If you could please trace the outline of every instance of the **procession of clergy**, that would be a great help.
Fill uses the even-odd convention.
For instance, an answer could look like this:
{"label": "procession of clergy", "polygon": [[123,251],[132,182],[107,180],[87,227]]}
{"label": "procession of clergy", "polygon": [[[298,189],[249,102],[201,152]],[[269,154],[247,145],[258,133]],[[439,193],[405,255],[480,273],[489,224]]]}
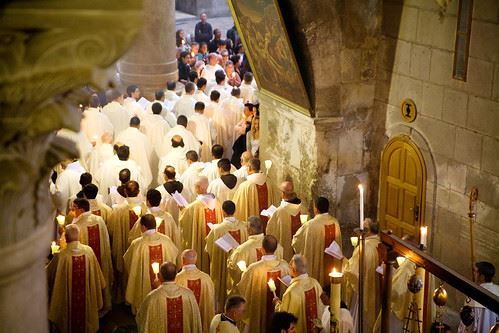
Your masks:
{"label": "procession of clergy", "polygon": [[[266,176],[271,163],[258,160],[259,137],[257,89],[249,72],[240,88],[227,89],[221,71],[216,71],[212,81],[198,79],[197,87],[189,81],[179,96],[175,93],[175,82],[168,82],[166,91],[158,91],[152,103],[141,97],[137,86],[128,86],[126,100],[118,89],[108,91],[105,106],[94,93],[82,108],[81,132],[76,133],[63,129],[57,134],[77,143],[80,159],[64,161],[55,169],[51,179],[51,194],[59,215],[57,239],[47,267],[50,296],[49,320],[58,332],[96,332],[99,328],[99,320],[111,310],[113,304],[129,304],[140,332],[329,332],[329,308],[330,272],[334,269],[343,273],[342,298],[352,311],[342,308],[337,319],[342,332],[355,332],[358,277],[358,249],[349,260],[342,256],[341,224],[329,213],[329,202],[324,196],[313,199],[313,218],[307,221],[301,217],[309,212],[296,195],[291,182],[274,183]],[[378,226],[367,220],[364,315],[366,331],[371,332],[379,322],[379,287]],[[406,293],[405,282],[414,272],[416,266],[408,260],[399,269],[401,294]],[[395,315],[401,322],[411,298],[404,297]]]}

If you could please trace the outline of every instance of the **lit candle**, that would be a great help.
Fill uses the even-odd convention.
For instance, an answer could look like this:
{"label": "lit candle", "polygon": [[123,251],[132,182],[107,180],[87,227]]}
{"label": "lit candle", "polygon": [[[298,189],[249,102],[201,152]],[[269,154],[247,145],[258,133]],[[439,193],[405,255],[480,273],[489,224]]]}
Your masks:
{"label": "lit candle", "polygon": [[191,56],[194,57],[195,55],[195,53],[193,52],[191,52]]}
{"label": "lit candle", "polygon": [[401,256],[397,256],[399,257],[396,257],[396,261],[397,261],[399,268],[406,260],[406,258]]}
{"label": "lit candle", "polygon": [[276,286],[274,281],[271,277],[268,282],[268,286],[272,293],[273,293],[274,297],[276,297],[276,292],[275,294],[276,288]]}
{"label": "lit candle", "polygon": [[362,184],[359,184],[358,186],[360,198],[359,206],[360,210],[360,230],[362,231],[364,228],[363,224],[364,218],[364,190]]}
{"label": "lit candle", "polygon": [[60,214],[56,217],[57,222],[59,225],[64,226],[65,222],[65,216]]}
{"label": "lit candle", "polygon": [[358,237],[354,236],[352,236],[351,238],[350,236],[351,243],[353,247],[356,247],[358,244]]}
{"label": "lit candle", "polygon": [[335,319],[338,326],[335,328],[340,329],[339,324],[340,326],[340,314],[341,292],[342,272],[337,272],[334,267],[332,271],[329,275],[331,278],[331,284],[330,305],[331,317]]}
{"label": "lit candle", "polygon": [[60,246],[55,243],[57,242],[53,241],[52,240],[51,247],[51,251],[52,255],[53,255],[60,252]]}
{"label": "lit candle", "polygon": [[132,208],[132,209],[136,216],[140,216],[141,212],[141,208],[140,206],[136,206]]}
{"label": "lit candle", "polygon": [[420,228],[420,244],[424,247],[426,247],[427,243],[427,226],[424,226]]}
{"label": "lit candle", "polygon": [[247,270],[247,266],[245,261],[244,260],[240,260],[242,261],[237,262],[237,265],[239,269],[243,272],[245,272]]}
{"label": "lit candle", "polygon": [[301,214],[300,217],[301,224],[302,224],[306,223],[308,219],[308,215],[306,214]]}
{"label": "lit candle", "polygon": [[272,164],[272,161],[270,160],[265,160],[265,167],[267,170],[267,171],[271,168]]}
{"label": "lit candle", "polygon": [[156,273],[156,276],[159,272],[159,264],[158,262],[154,262],[151,264],[152,268],[152,269],[155,275]]}
{"label": "lit candle", "polygon": [[159,227],[161,224],[163,220],[161,220],[163,219],[159,217],[155,217],[156,224],[156,228],[160,228]]}

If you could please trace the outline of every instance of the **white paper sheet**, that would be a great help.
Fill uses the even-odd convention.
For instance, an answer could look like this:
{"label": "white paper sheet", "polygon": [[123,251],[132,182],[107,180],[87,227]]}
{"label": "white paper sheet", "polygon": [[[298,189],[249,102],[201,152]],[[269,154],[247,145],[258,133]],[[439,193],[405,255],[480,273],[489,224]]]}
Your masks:
{"label": "white paper sheet", "polygon": [[282,283],[287,287],[289,287],[290,283],[291,283],[292,277],[289,275],[285,275],[285,276],[281,278],[282,277],[278,277],[278,280]]}
{"label": "white paper sheet", "polygon": [[334,241],[325,249],[325,251],[324,252],[329,255],[334,257],[335,258],[340,260],[344,257],[342,253],[342,251],[339,245]]}
{"label": "white paper sheet", "polygon": [[223,237],[218,238],[215,242],[220,248],[226,252],[228,252],[233,249],[238,247],[239,243],[228,233],[227,233],[222,236]]}
{"label": "white paper sheet", "polygon": [[148,109],[146,108],[152,103],[146,99],[147,98],[142,97],[137,101],[137,105],[138,103],[140,107],[144,110]]}
{"label": "white paper sheet", "polygon": [[272,205],[266,209],[262,210],[260,214],[260,215],[268,217],[271,217],[275,211],[278,209],[273,205]]}
{"label": "white paper sheet", "polygon": [[384,274],[384,270],[382,265],[381,265],[376,268],[376,272],[382,275]]}

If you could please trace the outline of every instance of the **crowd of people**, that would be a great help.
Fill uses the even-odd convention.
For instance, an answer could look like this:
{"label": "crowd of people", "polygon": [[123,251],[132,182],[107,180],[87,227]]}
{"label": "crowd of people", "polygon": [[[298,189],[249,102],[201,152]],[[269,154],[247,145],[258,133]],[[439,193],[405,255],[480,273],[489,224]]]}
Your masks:
{"label": "crowd of people", "polygon": [[[84,106],[80,133],[60,130],[58,135],[76,142],[80,155],[79,159],[63,161],[56,167],[50,181],[53,201],[59,214],[58,247],[47,266],[50,295],[49,319],[59,332],[97,332],[100,319],[109,312],[114,304],[128,304],[141,332],[329,332],[329,274],[334,268],[344,274],[342,297],[345,301],[337,319],[343,332],[354,332],[359,253],[356,247],[350,260],[343,257],[341,225],[330,213],[330,202],[323,196],[313,200],[313,218],[308,221],[301,219],[309,210],[296,195],[292,181],[281,182],[278,187],[269,177],[259,158],[260,138],[258,92],[235,27],[228,31],[226,40],[221,39],[220,29],[212,29],[203,13],[195,29],[195,41],[188,40],[182,30],[177,32],[179,80],[184,88],[179,92],[175,81],[167,82],[165,88],[157,91],[153,102],[141,97],[140,88],[132,84],[123,92],[118,89],[107,90],[105,102],[92,92]],[[365,327],[371,332],[376,325],[380,304],[379,286],[378,225],[367,218],[365,285],[366,294]],[[396,277],[401,281],[414,273],[415,266],[407,260]],[[395,319],[404,320],[408,304],[403,304]],[[324,251],[336,243],[336,253]]]}

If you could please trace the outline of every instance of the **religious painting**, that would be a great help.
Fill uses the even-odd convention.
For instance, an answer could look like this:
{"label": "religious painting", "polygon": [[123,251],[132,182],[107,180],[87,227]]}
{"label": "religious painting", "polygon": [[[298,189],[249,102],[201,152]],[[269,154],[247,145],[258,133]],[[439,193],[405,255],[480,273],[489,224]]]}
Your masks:
{"label": "religious painting", "polygon": [[288,37],[278,4],[276,0],[228,0],[235,23],[240,33],[246,54],[253,70],[255,78],[262,93],[267,94],[291,105],[296,109],[309,115],[309,99],[292,49]]}

